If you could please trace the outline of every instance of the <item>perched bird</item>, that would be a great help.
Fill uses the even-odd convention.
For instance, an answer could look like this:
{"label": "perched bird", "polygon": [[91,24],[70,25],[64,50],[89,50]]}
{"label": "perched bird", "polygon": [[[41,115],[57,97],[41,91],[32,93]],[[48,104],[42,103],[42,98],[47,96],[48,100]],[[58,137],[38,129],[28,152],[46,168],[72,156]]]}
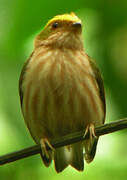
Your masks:
{"label": "perched bird", "polygon": [[[58,15],[51,19],[37,37],[35,38],[34,49],[31,55],[25,64],[22,70],[19,83],[19,89],[22,112],[27,126],[33,138],[37,144],[41,144],[42,150],[42,158],[45,165],[49,166],[53,158],[54,160],[55,168],[57,172],[61,172],[69,165],[80,171],[84,170],[84,158],[89,163],[92,161],[95,155],[98,138],[95,135],[94,128],[103,124],[105,119],[105,99],[103,81],[100,73],[94,61],[86,54],[83,46],[82,33],[82,25],[81,20],[73,13],[68,14]],[[65,135],[83,130],[85,134],[90,133],[89,139],[73,144],[55,149],[51,145],[52,140],[60,138]],[[51,150],[47,151],[46,146],[49,146]],[[83,150],[85,148],[85,155],[84,157]]]}

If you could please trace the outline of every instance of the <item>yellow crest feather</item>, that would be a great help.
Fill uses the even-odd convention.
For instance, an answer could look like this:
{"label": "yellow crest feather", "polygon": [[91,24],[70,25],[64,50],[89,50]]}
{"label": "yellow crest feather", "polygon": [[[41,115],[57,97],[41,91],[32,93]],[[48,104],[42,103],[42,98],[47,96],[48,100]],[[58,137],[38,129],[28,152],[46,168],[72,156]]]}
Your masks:
{"label": "yellow crest feather", "polygon": [[66,14],[58,15],[54,17],[50,20],[48,22],[46,26],[44,27],[46,27],[53,22],[57,21],[61,21],[72,22],[80,22],[81,24],[81,20],[74,14],[76,13],[71,12],[70,14]]}

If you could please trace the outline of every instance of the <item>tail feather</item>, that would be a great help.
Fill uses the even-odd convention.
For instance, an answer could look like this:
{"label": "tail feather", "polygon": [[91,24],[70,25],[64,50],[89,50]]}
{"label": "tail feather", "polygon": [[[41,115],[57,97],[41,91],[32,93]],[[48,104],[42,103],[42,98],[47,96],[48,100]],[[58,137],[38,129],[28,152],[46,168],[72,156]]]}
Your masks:
{"label": "tail feather", "polygon": [[56,149],[54,153],[54,158],[55,168],[58,173],[64,170],[68,165],[67,158],[66,160],[65,153],[65,148],[67,147],[62,147],[57,149]]}
{"label": "tail feather", "polygon": [[77,143],[76,143],[72,145],[59,148],[55,150],[54,156],[55,168],[58,173],[64,170],[69,164],[76,169],[80,171],[82,171],[84,168],[83,151],[83,146],[81,142]]}
{"label": "tail feather", "polygon": [[94,138],[91,140],[89,139],[84,141],[85,151],[85,159],[87,163],[90,163],[94,158],[96,153],[96,149],[98,140],[98,138]]}
{"label": "tail feather", "polygon": [[80,171],[83,171],[84,167],[84,163],[83,148],[84,145],[85,149],[85,159],[87,163],[89,163],[93,160],[96,153],[96,149],[98,140],[98,138],[92,138],[92,140],[90,139],[85,140],[82,144],[82,142],[75,143],[71,145],[58,148],[53,152],[52,150],[50,151],[49,149],[48,153],[49,157],[48,157],[42,153],[41,154],[42,159],[45,165],[46,166],[48,167],[50,165],[53,158],[54,155],[54,160],[55,168],[58,173],[62,171],[69,165],[70,165],[76,169]]}
{"label": "tail feather", "polygon": [[83,171],[84,167],[84,163],[83,150],[83,146],[81,142],[77,143],[76,143],[72,145],[72,155],[70,163],[70,165],[80,171]]}

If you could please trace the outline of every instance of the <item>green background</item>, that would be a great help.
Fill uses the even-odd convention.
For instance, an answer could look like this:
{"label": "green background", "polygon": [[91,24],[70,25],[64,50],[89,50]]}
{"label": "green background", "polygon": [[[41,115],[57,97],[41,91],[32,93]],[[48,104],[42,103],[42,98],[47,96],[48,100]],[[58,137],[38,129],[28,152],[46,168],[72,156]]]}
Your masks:
{"label": "green background", "polygon": [[[106,118],[106,122],[116,120],[127,116],[127,35],[127,0],[98,0],[94,1],[90,0],[66,0],[62,1],[58,0],[50,1],[52,0],[32,0],[0,0],[0,155],[27,147],[34,144],[34,143],[24,123],[20,108],[18,92],[18,83],[20,72],[24,62],[29,56],[33,48],[33,40],[35,36],[43,27],[47,21],[55,15],[74,11],[82,19],[83,25],[83,29],[84,45],[87,53],[94,59],[95,59],[103,75],[106,93],[107,114]],[[127,130],[107,135],[101,137],[99,142],[96,156],[94,160],[90,165],[86,164],[84,172],[80,172],[76,171],[70,167],[61,173],[56,175],[53,165],[49,168],[44,167],[39,155],[34,156],[5,165],[0,167],[0,180],[24,180],[36,180],[47,179],[52,180],[63,179],[70,180],[70,178],[75,179],[96,180],[120,180],[126,180],[127,176]]]}

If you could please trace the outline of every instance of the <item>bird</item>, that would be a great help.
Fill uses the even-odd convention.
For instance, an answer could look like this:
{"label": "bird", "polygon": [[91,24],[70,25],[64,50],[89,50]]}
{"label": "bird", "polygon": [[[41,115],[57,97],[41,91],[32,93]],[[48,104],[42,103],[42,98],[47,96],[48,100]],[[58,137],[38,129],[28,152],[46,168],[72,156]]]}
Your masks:
{"label": "bird", "polygon": [[[95,127],[102,125],[105,121],[106,108],[105,101],[105,93],[103,79],[99,69],[94,61],[85,51],[82,34],[82,22],[76,14],[72,12],[72,13],[56,15],[51,19],[47,23],[42,30],[36,37],[34,41],[34,48],[32,53],[24,65],[22,69],[19,81],[19,93],[22,113],[26,124],[34,141],[41,146],[41,155],[44,165],[48,168],[53,159],[56,173],[62,172],[69,165],[79,171],[84,171],[84,158],[87,163],[91,163],[95,156],[97,146],[98,138],[95,133]],[[64,136],[79,131],[84,131],[84,136],[89,132],[89,138],[79,142],[65,146],[60,147],[55,149],[52,144],[53,139],[60,139]],[[48,145],[49,150],[46,149]]]}

